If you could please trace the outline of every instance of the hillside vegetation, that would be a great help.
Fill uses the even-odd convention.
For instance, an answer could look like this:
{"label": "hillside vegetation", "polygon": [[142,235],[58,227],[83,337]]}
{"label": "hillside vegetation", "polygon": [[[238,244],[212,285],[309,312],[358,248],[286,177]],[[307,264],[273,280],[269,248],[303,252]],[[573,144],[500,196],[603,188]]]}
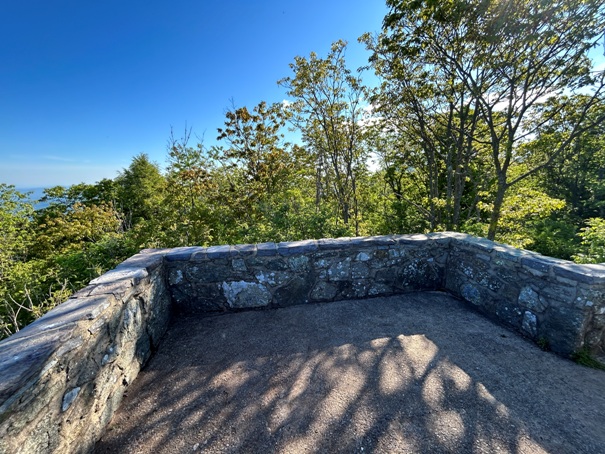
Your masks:
{"label": "hillside vegetation", "polygon": [[[165,171],[141,153],[113,179],[45,190],[45,209],[34,210],[35,201],[9,185],[0,184],[0,335],[7,336],[53,307],[92,279],[142,248],[263,242],[328,237],[451,230],[471,233],[564,259],[596,263],[605,261],[605,126],[604,71],[594,69],[587,53],[604,40],[605,8],[601,1],[455,0],[447,2],[388,0],[389,12],[379,33],[359,38],[368,48],[369,65],[363,70],[375,72],[381,83],[375,87],[364,87],[362,73],[346,66],[346,42],[335,42],[326,56],[295,57],[288,76],[279,81],[291,102],[243,107],[232,106],[226,113],[224,126],[217,131],[217,146],[209,147],[191,140],[191,130],[169,135]],[[283,140],[288,127],[297,130],[302,140],[296,145]]]}

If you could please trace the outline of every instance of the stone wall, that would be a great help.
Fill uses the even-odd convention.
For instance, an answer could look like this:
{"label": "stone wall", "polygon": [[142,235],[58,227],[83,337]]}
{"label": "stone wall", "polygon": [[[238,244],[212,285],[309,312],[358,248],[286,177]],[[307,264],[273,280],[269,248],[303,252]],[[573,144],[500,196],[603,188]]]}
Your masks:
{"label": "stone wall", "polygon": [[113,270],[91,282],[89,286],[75,294],[71,298],[16,334],[0,342],[0,453],[53,453],[88,452],[98,439],[119,404],[126,388],[134,379],[162,337],[170,318],[170,299],[164,283],[162,254],[150,253],[132,257]]}
{"label": "stone wall", "polygon": [[183,248],[143,251],[94,281],[87,287],[31,325],[0,343],[0,453],[64,452],[85,452],[91,449],[118,406],[124,392],[160,341],[173,310],[183,313],[199,313],[257,309],[387,295],[426,290],[443,290],[465,300],[478,311],[567,357],[585,346],[595,353],[605,351],[605,265],[578,265],[457,233],[428,234],[313,240],[290,243]]}
{"label": "stone wall", "polygon": [[388,295],[412,291],[442,289],[449,239],[446,235],[435,235],[429,241],[425,235],[327,239],[288,243],[229,246],[179,248],[166,253],[166,262],[169,287],[175,308],[178,312],[203,312],[266,307],[279,307],[301,304]]}
{"label": "stone wall", "polygon": [[603,353],[605,349],[605,265],[580,265],[462,234],[449,234],[454,240],[449,249],[445,288],[453,294],[469,302],[481,312],[493,319],[512,328],[541,345],[568,357],[585,347],[596,353]]}
{"label": "stone wall", "polygon": [[389,295],[422,290],[444,290],[468,302],[480,312],[563,356],[570,356],[585,346],[593,352],[605,351],[605,267],[601,265],[579,265],[459,233],[436,233],[428,235],[400,235],[377,237],[312,240],[291,243],[179,248],[166,252],[166,262],[169,287],[175,309],[181,312],[207,312],[282,306]]}

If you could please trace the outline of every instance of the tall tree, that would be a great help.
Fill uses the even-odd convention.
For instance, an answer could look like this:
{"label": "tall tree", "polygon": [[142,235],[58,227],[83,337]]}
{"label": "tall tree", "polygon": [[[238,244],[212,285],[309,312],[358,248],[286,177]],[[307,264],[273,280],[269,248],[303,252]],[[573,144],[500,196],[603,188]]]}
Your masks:
{"label": "tall tree", "polygon": [[281,130],[285,125],[285,113],[280,105],[274,105],[268,106],[265,102],[261,102],[250,112],[246,107],[234,108],[226,112],[225,128],[219,128],[217,140],[227,142],[227,147],[214,147],[212,151],[213,158],[229,169],[237,170],[242,179],[241,183],[246,189],[245,197],[251,202],[257,201],[262,198],[274,196],[286,178],[292,164],[287,149],[289,145],[284,143]]}
{"label": "tall tree", "polygon": [[122,170],[115,180],[117,186],[118,200],[119,207],[124,213],[125,228],[129,228],[144,220],[150,220],[158,214],[158,210],[165,190],[166,182],[157,164],[150,161],[147,154],[141,153],[133,158],[129,167]]}
{"label": "tall tree", "polygon": [[479,127],[479,112],[476,101],[466,86],[458,80],[452,71],[430,71],[424,62],[408,58],[396,58],[391,47],[385,47],[382,38],[365,34],[360,39],[372,52],[371,63],[376,73],[381,79],[381,84],[370,92],[369,97],[377,117],[377,133],[383,136],[388,145],[379,149],[387,170],[387,181],[393,186],[393,177],[406,175],[417,186],[422,186],[421,200],[417,199],[418,194],[407,194],[399,188],[394,192],[400,201],[415,208],[428,221],[430,230],[442,228],[457,230],[476,212],[477,195],[482,188],[481,175],[477,170],[485,171],[484,147],[479,146],[472,140]]}
{"label": "tall tree", "polygon": [[[545,189],[551,196],[565,199],[575,218],[581,221],[593,217],[605,218],[605,123],[601,123],[598,127],[572,140],[553,161],[553,165],[543,169],[540,173]],[[577,116],[581,114],[586,95],[579,95],[575,97],[553,97],[538,110],[533,121],[543,125],[538,135],[523,148],[523,160],[535,165],[545,160],[553,149],[566,140],[577,121]],[[597,117],[605,113],[605,103],[600,103],[590,116]],[[544,117],[549,119],[544,123]]]}
{"label": "tall tree", "polygon": [[219,128],[217,140],[225,145],[216,146],[211,149],[211,157],[220,164],[219,172],[215,175],[221,177],[225,182],[221,195],[224,201],[223,208],[228,204],[227,216],[232,220],[231,229],[239,233],[239,238],[249,242],[262,240],[262,235],[271,234],[275,240],[279,235],[278,230],[286,228],[283,222],[289,213],[285,207],[289,204],[292,190],[300,181],[301,162],[293,157],[298,149],[285,142],[282,131],[286,123],[287,113],[281,104],[268,105],[263,100],[251,110],[245,107],[238,108],[234,106],[226,112],[225,127]]}
{"label": "tall tree", "polygon": [[[468,125],[462,132],[476,144],[488,147],[495,182],[490,201],[492,205],[488,234],[489,239],[495,238],[506,191],[512,186],[552,163],[574,139],[605,121],[605,116],[590,116],[604,97],[605,71],[593,71],[587,53],[605,37],[605,5],[599,0],[489,0],[456,0],[449,2],[436,2],[429,0],[387,0],[390,11],[385,18],[382,34],[376,42],[378,47],[373,58],[401,60],[401,64],[420,68],[440,80],[451,80],[463,85],[472,98],[471,104],[487,130],[487,140],[483,134],[478,137]],[[560,144],[552,150],[544,160],[522,174],[510,177],[509,170],[517,158],[519,147],[540,132],[542,125],[528,122],[533,112],[549,97],[588,91],[573,126]]]}
{"label": "tall tree", "polygon": [[167,145],[168,151],[167,183],[166,196],[163,201],[159,229],[157,243],[166,247],[180,246],[198,244],[206,244],[210,241],[212,228],[209,224],[208,192],[212,191],[214,183],[211,178],[212,166],[202,142],[193,147],[189,145],[191,130],[186,128],[184,134],[179,140],[174,135],[172,131]]}
{"label": "tall tree", "polygon": [[356,234],[359,234],[359,179],[366,169],[365,159],[367,155],[363,144],[364,130],[362,123],[363,117],[363,88],[361,78],[356,76],[347,68],[345,60],[346,42],[338,41],[333,44],[330,52],[324,60],[312,52],[308,58],[298,57],[290,65],[295,77],[287,77],[277,82],[287,89],[287,94],[295,99],[291,107],[294,114],[293,121],[301,128],[306,147],[313,152],[316,165],[316,200],[317,206],[327,194],[333,195],[337,202],[342,222],[348,226],[353,219]]}

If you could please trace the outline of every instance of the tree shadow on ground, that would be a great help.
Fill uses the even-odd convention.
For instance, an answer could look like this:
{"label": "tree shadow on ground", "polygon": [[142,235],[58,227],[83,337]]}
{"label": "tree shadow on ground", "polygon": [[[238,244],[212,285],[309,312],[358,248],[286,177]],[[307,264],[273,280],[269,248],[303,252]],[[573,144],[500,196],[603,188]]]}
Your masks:
{"label": "tree shadow on ground", "polygon": [[176,319],[155,356],[132,386],[95,452],[281,452],[495,452],[514,453],[537,452],[605,452],[605,372],[587,369],[540,350],[520,337],[488,321],[448,295],[434,292],[392,297],[198,318],[189,316]]}

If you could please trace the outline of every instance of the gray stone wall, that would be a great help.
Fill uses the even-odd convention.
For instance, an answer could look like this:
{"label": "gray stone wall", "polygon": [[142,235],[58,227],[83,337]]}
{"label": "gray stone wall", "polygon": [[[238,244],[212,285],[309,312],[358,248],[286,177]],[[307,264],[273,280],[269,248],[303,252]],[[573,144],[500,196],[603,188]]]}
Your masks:
{"label": "gray stone wall", "polygon": [[0,453],[85,452],[91,449],[118,406],[124,392],[157,346],[168,324],[172,310],[185,313],[201,313],[266,308],[396,294],[421,290],[445,290],[466,301],[478,311],[565,356],[587,347],[594,352],[605,352],[605,265],[578,265],[457,233],[312,240],[290,243],[183,248],[143,251],[102,276],[28,327],[0,343]]}
{"label": "gray stone wall", "polygon": [[175,307],[180,312],[212,312],[267,307],[272,307],[389,295],[420,290],[445,290],[466,301],[480,312],[563,356],[569,356],[585,347],[596,353],[605,352],[605,265],[579,265],[463,234],[453,233],[436,233],[427,235],[398,235],[377,237],[312,240],[290,243],[180,248],[166,252],[166,262],[169,287]]}
{"label": "gray stone wall", "polygon": [[447,249],[450,239],[447,235],[436,234],[429,237],[422,235],[394,236],[313,240],[289,243],[229,246],[180,248],[166,253],[166,262],[169,287],[176,310],[183,312],[206,312],[281,306],[380,296],[422,290],[437,290],[443,288]]}
{"label": "gray stone wall", "polygon": [[605,265],[579,265],[462,234],[449,234],[453,240],[449,251],[445,287],[448,291],[465,300],[487,316],[518,331],[523,335],[564,356],[569,356],[585,347],[596,354],[605,352]]}
{"label": "gray stone wall", "polygon": [[135,256],[92,282],[85,288],[32,324],[0,343],[0,453],[54,453],[87,452],[92,448],[120,403],[123,394],[161,339],[170,317],[170,299],[164,281],[162,254],[150,253]]}

